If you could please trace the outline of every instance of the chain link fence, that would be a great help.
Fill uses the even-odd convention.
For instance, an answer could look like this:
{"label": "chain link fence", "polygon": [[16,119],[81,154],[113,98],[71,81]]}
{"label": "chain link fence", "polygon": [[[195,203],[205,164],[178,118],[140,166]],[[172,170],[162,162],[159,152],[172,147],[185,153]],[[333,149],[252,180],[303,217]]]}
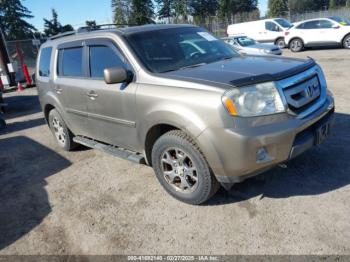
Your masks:
{"label": "chain link fence", "polygon": [[343,18],[350,19],[350,8],[343,7],[345,8],[335,9],[331,9],[322,11],[310,12],[303,13],[297,14],[293,14],[289,15],[286,17],[285,18],[289,19],[292,23],[296,22],[309,19],[320,18],[325,18],[334,16],[338,16]]}

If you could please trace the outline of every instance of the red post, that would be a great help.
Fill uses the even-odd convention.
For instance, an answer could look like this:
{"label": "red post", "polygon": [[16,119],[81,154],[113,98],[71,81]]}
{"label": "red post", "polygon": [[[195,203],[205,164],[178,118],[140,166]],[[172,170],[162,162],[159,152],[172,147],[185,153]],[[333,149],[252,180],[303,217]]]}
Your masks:
{"label": "red post", "polygon": [[30,78],[27,66],[24,64],[22,64],[22,67],[23,71],[26,81],[27,85],[30,85],[31,83],[31,78]]}
{"label": "red post", "polygon": [[16,42],[16,50],[20,63],[22,67],[23,73],[25,77],[27,85],[30,85],[31,83],[31,79],[29,75],[28,69],[27,67],[24,63],[23,53],[22,52],[19,45],[19,42]]}

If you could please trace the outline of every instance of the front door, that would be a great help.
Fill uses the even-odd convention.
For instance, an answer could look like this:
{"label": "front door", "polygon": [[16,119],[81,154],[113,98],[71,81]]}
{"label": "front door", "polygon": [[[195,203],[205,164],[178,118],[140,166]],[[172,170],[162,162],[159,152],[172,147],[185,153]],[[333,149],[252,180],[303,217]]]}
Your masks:
{"label": "front door", "polygon": [[87,52],[89,67],[89,81],[85,84],[88,91],[88,103],[89,121],[90,129],[93,130],[93,138],[106,143],[132,149],[136,147],[136,143],[137,137],[135,125],[136,116],[135,95],[137,86],[136,82],[115,84],[106,84],[103,75],[104,68],[119,67],[124,67],[131,71],[131,67],[114,43],[110,40],[106,39],[95,40],[87,41]]}

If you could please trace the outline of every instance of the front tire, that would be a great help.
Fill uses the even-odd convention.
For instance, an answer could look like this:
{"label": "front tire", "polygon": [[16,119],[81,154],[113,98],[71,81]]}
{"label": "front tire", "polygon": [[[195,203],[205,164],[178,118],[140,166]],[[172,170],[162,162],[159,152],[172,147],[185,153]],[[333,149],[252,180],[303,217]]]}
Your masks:
{"label": "front tire", "polygon": [[295,38],[297,39],[293,39],[290,43],[290,48],[292,52],[300,52],[304,49],[304,45],[303,41],[299,38]]}
{"label": "front tire", "polygon": [[350,34],[346,36],[345,37],[343,41],[343,47],[346,49],[350,49]]}
{"label": "front tire", "polygon": [[216,193],[220,186],[216,179],[213,175],[201,151],[192,138],[182,131],[178,130],[174,130],[165,134],[158,139],[153,147],[152,154],[152,164],[158,180],[167,192],[175,198],[181,201],[189,204],[198,205],[205,202]]}
{"label": "front tire", "polygon": [[56,109],[52,109],[49,114],[49,126],[59,146],[66,151],[70,151],[75,148],[77,144],[73,141],[73,139],[74,135],[72,133],[68,128],[63,119],[57,111]]}

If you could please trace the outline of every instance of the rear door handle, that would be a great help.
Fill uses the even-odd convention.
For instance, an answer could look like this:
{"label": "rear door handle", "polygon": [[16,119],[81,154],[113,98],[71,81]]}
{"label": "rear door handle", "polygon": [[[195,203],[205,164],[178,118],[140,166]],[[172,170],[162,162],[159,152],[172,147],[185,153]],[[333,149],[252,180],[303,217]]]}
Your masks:
{"label": "rear door handle", "polygon": [[87,96],[91,98],[93,100],[95,100],[98,96],[97,92],[96,94],[95,91],[89,91],[87,94]]}

